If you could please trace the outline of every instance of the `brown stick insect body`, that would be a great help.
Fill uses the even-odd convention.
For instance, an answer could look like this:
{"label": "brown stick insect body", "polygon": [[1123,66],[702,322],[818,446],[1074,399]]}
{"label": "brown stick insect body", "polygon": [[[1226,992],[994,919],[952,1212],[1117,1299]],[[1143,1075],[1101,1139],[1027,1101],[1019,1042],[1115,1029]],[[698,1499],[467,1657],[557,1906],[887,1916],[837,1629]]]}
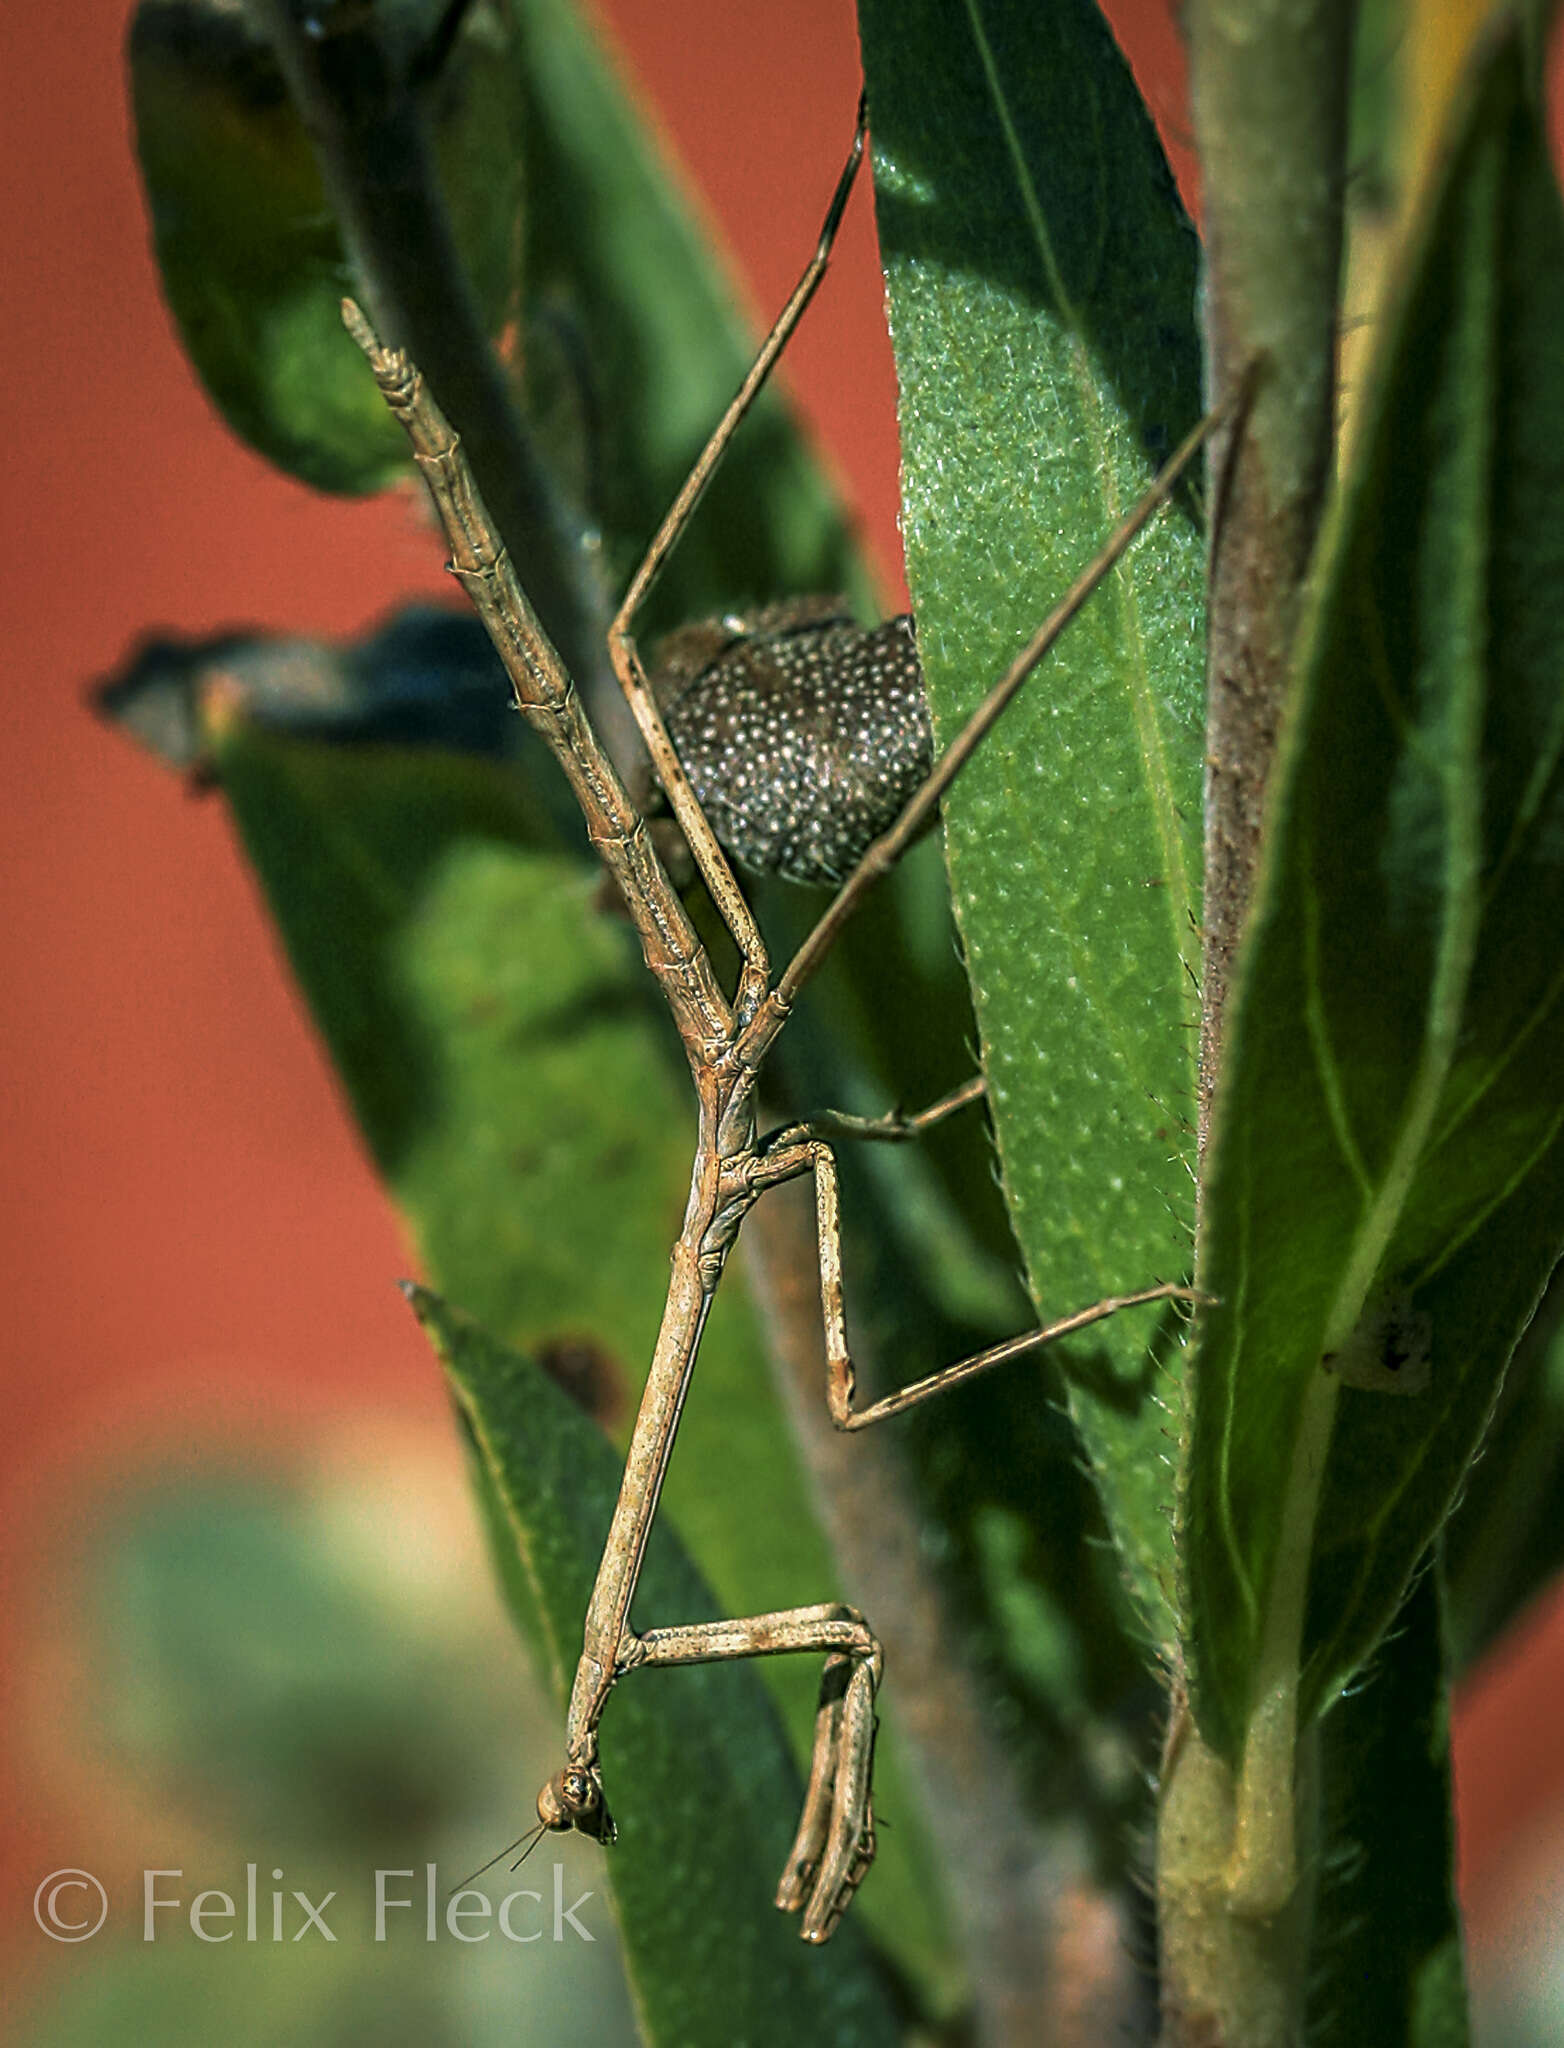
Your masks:
{"label": "brown stick insect body", "polygon": [[598,1761],[598,1723],[615,1682],[632,1669],[804,1651],[825,1656],[810,1775],[800,1824],[778,1888],[777,1905],[799,1911],[805,1940],[827,1940],[875,1854],[870,1778],[881,1648],[857,1610],[835,1602],[720,1622],[632,1631],[628,1617],[706,1316],[745,1214],[765,1190],[809,1173],[815,1181],[830,1416],[842,1430],[861,1428],[976,1374],[1135,1304],[1189,1297],[1189,1289],[1165,1283],[1107,1300],[937,1373],[860,1412],[853,1407],[854,1379],[843,1314],[836,1167],[824,1130],[906,1137],[976,1097],[982,1083],[970,1083],[919,1118],[866,1126],[845,1118],[757,1134],[755,1102],[759,1071],[795,1000],[860,897],[931,820],[944,793],[1012,696],[1171,490],[1211,424],[1198,426],[1011,665],[889,830],[868,847],[784,972],[773,982],[766,948],[747,902],[692,790],[646,679],[629,627],[740,422],[818,286],[864,150],[863,111],[813,258],[654,540],[610,628],[609,651],[661,784],[712,898],[743,956],[737,991],[730,1003],[614,765],[607,757],[489,522],[454,434],[403,353],[384,349],[351,302],[343,313],[408,436],[447,530],[455,572],[494,639],[521,710],[556,753],[637,931],[647,964],[664,991],[689,1062],[700,1112],[691,1183],[658,1337],[590,1607],[567,1715],[567,1764],[538,1795],[541,1825],[613,1839]]}

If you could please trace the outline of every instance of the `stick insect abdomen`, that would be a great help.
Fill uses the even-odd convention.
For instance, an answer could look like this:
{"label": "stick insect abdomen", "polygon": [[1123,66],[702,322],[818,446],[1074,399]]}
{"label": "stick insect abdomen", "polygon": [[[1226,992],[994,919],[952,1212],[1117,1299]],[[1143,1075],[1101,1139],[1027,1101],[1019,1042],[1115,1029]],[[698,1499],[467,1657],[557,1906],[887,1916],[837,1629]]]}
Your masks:
{"label": "stick insect abdomen", "polygon": [[890,827],[927,777],[932,763],[932,734],[913,620],[905,614],[866,629],[855,622],[844,598],[793,598],[747,614],[688,626],[667,637],[658,649],[651,683],[693,790],[721,846],[744,868],[812,886],[839,885],[875,838]]}

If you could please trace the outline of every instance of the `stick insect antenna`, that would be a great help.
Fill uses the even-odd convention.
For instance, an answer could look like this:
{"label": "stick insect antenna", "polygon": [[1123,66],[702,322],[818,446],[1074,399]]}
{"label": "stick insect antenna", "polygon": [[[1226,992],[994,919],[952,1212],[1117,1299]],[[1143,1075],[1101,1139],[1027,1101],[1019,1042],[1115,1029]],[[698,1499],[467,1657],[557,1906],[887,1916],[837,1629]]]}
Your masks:
{"label": "stick insect antenna", "polygon": [[504,1848],[446,1893],[448,1899],[465,1889],[519,1847],[522,1847],[522,1853],[510,1867],[512,1872],[519,1869],[541,1840],[546,1830],[545,1824],[540,1821]]}

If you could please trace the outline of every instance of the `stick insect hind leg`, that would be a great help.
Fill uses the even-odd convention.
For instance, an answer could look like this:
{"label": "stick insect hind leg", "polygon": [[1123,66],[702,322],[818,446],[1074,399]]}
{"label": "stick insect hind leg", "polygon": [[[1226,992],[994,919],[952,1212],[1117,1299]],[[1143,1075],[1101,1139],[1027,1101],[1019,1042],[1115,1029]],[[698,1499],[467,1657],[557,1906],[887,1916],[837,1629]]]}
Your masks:
{"label": "stick insect hind leg", "polygon": [[1120,1308],[1189,1292],[1164,1286],[1110,1301],[924,1381],[859,1416],[853,1412],[836,1251],[834,1162],[824,1138],[808,1126],[758,1141],[754,1102],[761,1067],[795,1000],[860,898],[928,822],[946,789],[1022,683],[1173,488],[1212,423],[1197,428],[989,694],[894,825],[871,845],[775,984],[754,919],[679,765],[642,675],[629,630],[633,611],[665,560],[722,452],[819,282],[864,146],[862,111],[819,245],[785,311],[659,532],[614,624],[613,657],[693,852],[745,958],[736,999],[730,1003],[611,761],[607,758],[491,524],[453,432],[405,355],[383,348],[355,306],[343,309],[392,410],[403,422],[451,543],[452,566],[487,626],[523,712],[557,755],[635,926],[648,967],[663,990],[690,1064],[699,1110],[695,1158],[663,1316],[588,1614],[567,1716],[566,1763],[538,1795],[540,1823],[613,1839],[598,1759],[598,1724],[615,1682],[641,1665],[720,1661],[796,1651],[825,1657],[809,1789],[777,1903],[800,1910],[806,1939],[827,1939],[874,1854],[870,1780],[880,1649],[863,1618],[844,1606],[806,1607],[719,1623],[634,1632],[628,1618],[702,1331],[729,1250],[750,1207],[768,1188],[810,1171],[815,1176],[835,1415],[853,1428]]}

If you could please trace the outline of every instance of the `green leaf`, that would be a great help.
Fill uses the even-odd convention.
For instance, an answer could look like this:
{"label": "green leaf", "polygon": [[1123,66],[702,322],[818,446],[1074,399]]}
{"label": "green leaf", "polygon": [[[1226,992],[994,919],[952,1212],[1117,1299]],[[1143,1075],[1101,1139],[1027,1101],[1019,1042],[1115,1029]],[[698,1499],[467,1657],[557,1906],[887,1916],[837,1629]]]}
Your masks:
{"label": "green leaf", "polygon": [[[548,822],[555,769],[535,742],[510,767],[440,753],[306,743],[256,728],[220,699],[207,708],[212,757],[300,981],[375,1160],[406,1223],[425,1275],[487,1327],[579,1382],[592,1409],[624,1438],[652,1352],[689,1178],[694,1118],[686,1066],[626,924],[598,904],[598,871]],[[714,1304],[662,1503],[730,1614],[752,1614],[835,1596],[836,1572],[766,1370],[763,1336],[735,1274]],[[945,1964],[935,1894],[891,1739],[883,1743],[878,1775],[886,1809],[908,1817],[893,1833],[861,1904],[912,1973],[931,1982]],[[783,1704],[801,1754],[807,1754],[817,1679],[802,1659],[769,1659],[764,1676]]]}
{"label": "green leaf", "polygon": [[[1008,0],[964,10],[865,0],[860,7],[875,157],[877,207],[900,383],[906,559],[936,730],[948,740],[1200,412],[1195,242],[1131,76],[1091,0],[1038,9]],[[1192,968],[1198,927],[1203,537],[1187,503],[1160,520],[1004,718],[945,804],[947,856],[974,997],[1011,1216],[1039,1313],[1047,1317],[1187,1268],[1192,1205],[1188,1163],[1194,1097]],[[1169,1450],[1162,1393],[1177,1324],[1140,1315],[1106,1325],[1067,1353],[1070,1399],[1130,1581],[1159,1639],[1170,1637]]]}
{"label": "green leaf", "polygon": [[1208,1170],[1206,1287],[1216,1296],[1200,1349],[1184,1525],[1189,1591],[1186,1641],[1203,1731],[1230,1758],[1262,1689],[1300,1682],[1299,1725],[1329,1700],[1380,1639],[1447,1512],[1488,1420],[1506,1363],[1564,1241],[1564,980],[1556,948],[1564,902],[1564,220],[1513,26],[1485,45],[1410,257],[1405,298],[1382,335],[1377,389],[1326,537],[1288,731],[1273,775],[1265,856],[1230,1029]]}
{"label": "green leaf", "polygon": [[1451,1800],[1449,1725],[1439,1575],[1430,1562],[1360,1687],[1334,1707],[1321,1728],[1325,1826],[1307,2036],[1340,2048],[1381,2048],[1393,2042],[1412,2048],[1465,2048],[1468,2032],[1461,1933],[1454,1888],[1454,1822]]}
{"label": "green leaf", "polygon": [[[163,283],[181,338],[212,399],[235,432],[279,467],[320,489],[358,494],[381,488],[409,468],[405,437],[388,415],[356,347],[342,329],[339,301],[352,282],[341,238],[326,205],[308,137],[289,101],[268,44],[244,11],[205,0],[142,0],[132,23],[128,49],[137,148]],[[491,333],[499,334],[516,288],[513,247],[519,192],[513,152],[520,111],[498,16],[475,8],[431,93],[430,114],[455,232]],[[436,10],[402,7],[395,25],[409,38]]]}
{"label": "green leaf", "polygon": [[[617,1689],[602,1726],[603,1771],[620,1838],[605,1857],[622,1918],[625,1955],[646,2041],[695,2048],[702,2043],[891,2043],[900,2035],[883,1988],[850,1921],[823,1952],[799,1942],[793,1922],[769,1908],[802,1789],[762,1682],[750,1663],[635,1674]],[[619,1462],[601,1435],[543,1374],[419,1289],[414,1305],[452,1380],[520,1559],[561,1703],[577,1656],[579,1627],[618,1488]],[[639,1598],[644,1610],[696,1619],[715,1612],[714,1597],[661,1521],[649,1545]]]}

